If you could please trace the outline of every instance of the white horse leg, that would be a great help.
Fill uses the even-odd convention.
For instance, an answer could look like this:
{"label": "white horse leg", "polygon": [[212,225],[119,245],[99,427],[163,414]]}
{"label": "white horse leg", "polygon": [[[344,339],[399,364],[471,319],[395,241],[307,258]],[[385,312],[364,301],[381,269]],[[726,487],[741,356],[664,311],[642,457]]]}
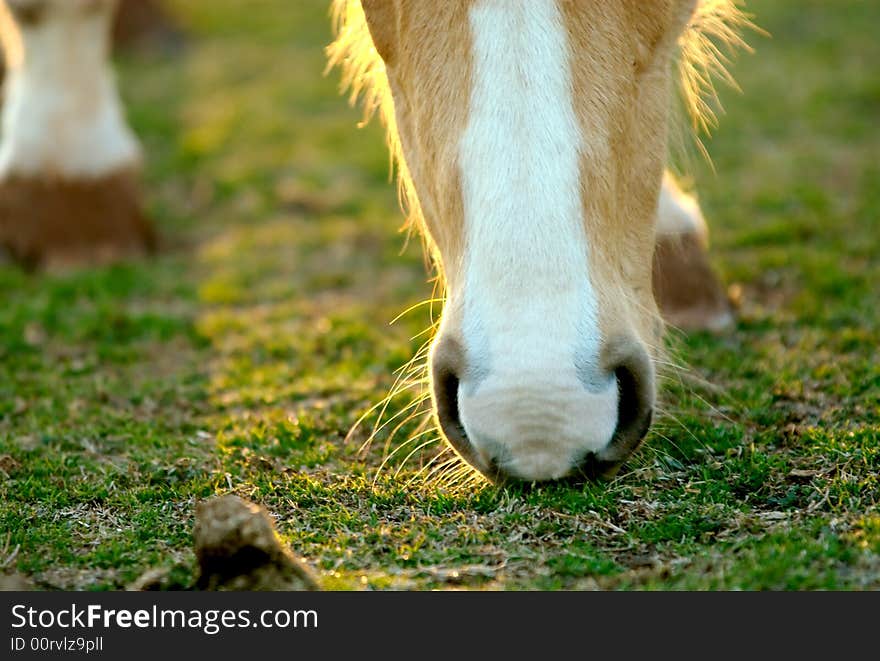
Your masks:
{"label": "white horse leg", "polygon": [[110,62],[110,30],[116,0],[4,0],[0,7],[0,29],[8,70],[4,91],[0,153],[0,244],[18,261],[28,266],[51,268],[103,263],[153,250],[156,240],[151,226],[142,213],[139,189],[140,145],[126,122]]}
{"label": "white horse leg", "polygon": [[720,330],[732,324],[733,314],[731,305],[724,289],[708,261],[708,229],[697,201],[681,189],[671,174],[667,172],[664,176],[658,207],[655,251],[653,265],[653,290],[660,312],[667,323],[683,330]]}

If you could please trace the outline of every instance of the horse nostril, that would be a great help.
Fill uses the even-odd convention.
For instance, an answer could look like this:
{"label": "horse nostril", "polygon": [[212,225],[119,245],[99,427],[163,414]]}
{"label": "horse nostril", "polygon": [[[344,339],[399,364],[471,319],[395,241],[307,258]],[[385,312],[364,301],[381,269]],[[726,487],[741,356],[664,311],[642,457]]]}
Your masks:
{"label": "horse nostril", "polygon": [[627,433],[633,430],[641,437],[646,432],[651,414],[651,404],[644,401],[640,377],[627,366],[620,366],[614,371],[618,382],[619,398],[617,433]]}
{"label": "horse nostril", "polygon": [[459,395],[460,375],[463,365],[463,353],[457,341],[446,338],[437,343],[432,351],[431,365],[433,406],[437,422],[446,440],[463,459],[472,465],[479,468],[480,464],[473,446],[469,440],[461,420],[459,404]]}
{"label": "horse nostril", "polygon": [[607,447],[588,460],[588,467],[591,473],[606,474],[610,472],[636,450],[649,429],[653,416],[654,394],[655,390],[653,365],[646,351],[640,347],[631,348],[618,360],[614,372],[618,386],[618,422],[611,441]]}
{"label": "horse nostril", "polygon": [[436,413],[441,427],[447,436],[466,438],[466,434],[461,422],[458,401],[458,390],[460,381],[457,375],[451,371],[442,367],[435,366],[434,375],[434,384],[433,393]]}

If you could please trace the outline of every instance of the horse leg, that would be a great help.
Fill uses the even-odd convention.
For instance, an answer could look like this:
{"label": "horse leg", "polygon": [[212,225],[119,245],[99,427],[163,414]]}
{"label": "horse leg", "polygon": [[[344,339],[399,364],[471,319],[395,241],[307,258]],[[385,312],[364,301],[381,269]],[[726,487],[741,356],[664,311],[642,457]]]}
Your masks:
{"label": "horse leg", "polygon": [[143,212],[139,188],[141,148],[125,119],[110,62],[110,28],[116,2],[104,0],[93,5],[59,0],[40,4],[7,0],[0,8],[0,31],[8,67],[3,100],[3,135],[0,141],[0,246],[15,260],[27,267],[53,269],[111,262],[154,251],[158,242],[152,225]]}
{"label": "horse leg", "polygon": [[660,312],[667,324],[686,331],[703,330],[718,331],[733,324],[733,310],[724,288],[708,261],[708,229],[697,201],[681,189],[671,174],[667,172],[664,177],[659,200],[655,251],[653,261],[653,290]]}

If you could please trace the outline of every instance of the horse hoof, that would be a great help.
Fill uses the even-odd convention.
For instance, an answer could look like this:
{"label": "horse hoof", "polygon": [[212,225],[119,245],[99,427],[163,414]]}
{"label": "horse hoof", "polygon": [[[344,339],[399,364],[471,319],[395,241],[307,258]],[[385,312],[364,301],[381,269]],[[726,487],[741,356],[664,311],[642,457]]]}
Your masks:
{"label": "horse hoof", "polygon": [[28,268],[57,272],[82,267],[97,266],[152,253],[157,249],[157,240],[153,227],[142,212],[140,196],[135,175],[128,171],[92,179],[68,179],[13,175],[0,182],[0,244],[13,260]]}
{"label": "horse hoof", "polygon": [[704,331],[721,332],[733,326],[735,322],[735,311],[728,295],[710,264],[704,242],[699,235],[692,233],[658,237],[653,264],[653,282],[654,294],[662,316],[668,325],[686,332]]}

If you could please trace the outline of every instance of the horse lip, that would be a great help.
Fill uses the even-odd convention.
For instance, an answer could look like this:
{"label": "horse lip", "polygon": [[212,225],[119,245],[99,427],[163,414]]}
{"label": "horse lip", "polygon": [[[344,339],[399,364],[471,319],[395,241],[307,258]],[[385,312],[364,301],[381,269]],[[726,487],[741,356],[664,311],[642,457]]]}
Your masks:
{"label": "horse lip", "polygon": [[594,453],[589,453],[576,469],[575,473],[570,477],[578,480],[599,481],[607,481],[613,479],[620,470],[624,463],[625,459],[606,460],[601,458]]}
{"label": "horse lip", "polygon": [[[573,465],[567,476],[570,479],[612,479],[625,461],[641,444],[650,427],[653,416],[653,373],[648,355],[643,350],[633,351],[631,343],[616,342],[609,355],[612,359],[620,355],[615,373],[619,386],[632,400],[631,415],[622,420],[619,416],[617,426],[608,445],[600,451],[586,455],[581,463]],[[499,462],[483,456],[472,443],[461,420],[459,405],[460,374],[466,372],[460,343],[448,336],[435,351],[432,362],[432,391],[435,419],[442,434],[458,455],[496,485],[522,481],[503,470]]]}
{"label": "horse lip", "polygon": [[453,449],[462,459],[475,468],[492,483],[499,487],[513,480],[502,471],[495,459],[484,463],[476,451],[461,423],[455,419],[445,424],[440,424],[441,432]]}

